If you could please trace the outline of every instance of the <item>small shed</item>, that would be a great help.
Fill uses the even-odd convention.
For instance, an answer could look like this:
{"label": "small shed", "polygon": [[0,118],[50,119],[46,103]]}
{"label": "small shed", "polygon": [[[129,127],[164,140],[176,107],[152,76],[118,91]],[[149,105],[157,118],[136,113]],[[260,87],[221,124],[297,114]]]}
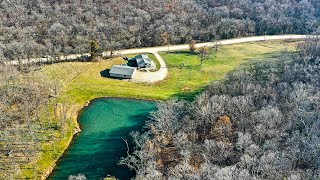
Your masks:
{"label": "small shed", "polygon": [[132,79],[134,75],[136,72],[136,68],[128,66],[126,66],[114,65],[111,69],[109,73],[111,77],[119,78]]}

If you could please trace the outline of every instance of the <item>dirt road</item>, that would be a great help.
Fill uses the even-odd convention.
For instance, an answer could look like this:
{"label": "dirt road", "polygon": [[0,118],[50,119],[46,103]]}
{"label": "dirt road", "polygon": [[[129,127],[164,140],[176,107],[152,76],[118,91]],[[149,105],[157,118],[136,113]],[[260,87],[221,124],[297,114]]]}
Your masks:
{"label": "dirt road", "polygon": [[[149,48],[133,49],[124,50],[117,52],[120,54],[124,54],[122,55],[129,54],[142,53],[144,52],[153,53],[156,57],[160,63],[161,67],[159,68],[161,69],[156,72],[137,72],[133,79],[132,80],[133,82],[144,83],[154,83],[159,82],[163,80],[167,77],[168,73],[168,69],[167,69],[165,61],[162,58],[158,53],[159,52],[167,51],[168,47],[166,46],[164,47],[153,47]],[[224,45],[234,44],[241,43],[258,41],[271,40],[275,40],[296,39],[303,39],[307,37],[303,35],[283,35],[281,36],[259,36],[243,38],[236,39],[224,40],[220,41],[219,44]],[[184,44],[186,45],[181,45],[171,46],[168,50],[173,51],[184,50],[189,49],[189,45]],[[200,47],[206,46],[210,47],[215,45],[214,43],[210,42],[208,43],[200,43],[196,45],[197,48]]]}
{"label": "dirt road", "polygon": [[[160,46],[158,47],[152,47],[135,49],[131,49],[119,50],[114,54],[120,55],[124,55],[142,53],[144,52],[149,53],[153,53],[159,61],[161,66],[159,70],[155,72],[138,72],[135,77],[132,81],[136,82],[147,83],[153,83],[161,81],[167,76],[168,72],[165,62],[162,58],[157,52],[163,52],[168,50],[168,46]],[[307,38],[307,35],[276,35],[272,36],[257,36],[240,38],[234,39],[222,40],[218,42],[221,45],[225,45],[241,43],[250,42],[269,40],[275,40],[298,39],[303,39]],[[29,60],[25,59],[18,61],[17,60],[6,62],[5,64],[15,65],[32,63],[43,62],[50,62],[51,60],[47,58],[34,58]],[[74,55],[61,56],[59,61],[63,62],[72,59],[76,59],[84,55],[91,55],[89,54],[72,54]],[[169,47],[169,51],[187,50],[189,47],[188,43],[183,45],[174,45]],[[211,42],[205,43],[200,43],[196,45],[196,48],[206,46],[211,47],[215,45],[215,44]],[[103,52],[101,55],[106,56],[110,54],[110,52]]]}
{"label": "dirt road", "polygon": [[[269,40],[277,40],[296,39],[304,39],[308,36],[306,35],[276,35],[272,36],[258,36],[248,37],[233,39],[223,40],[219,41],[219,44],[224,45],[235,44],[240,43],[251,42]],[[161,52],[168,51],[168,46],[161,46],[159,47],[152,47],[146,48],[132,49],[120,50],[116,53],[119,54],[124,54],[122,55],[129,54],[133,54],[145,52]],[[184,50],[189,49],[189,45],[188,44],[184,44],[182,45],[173,45],[169,47],[169,50],[172,51]],[[206,42],[208,43],[200,43],[196,45],[197,49],[199,47],[207,46],[210,47],[214,46],[214,43],[210,42]],[[104,52],[105,55],[108,55],[110,53]]]}

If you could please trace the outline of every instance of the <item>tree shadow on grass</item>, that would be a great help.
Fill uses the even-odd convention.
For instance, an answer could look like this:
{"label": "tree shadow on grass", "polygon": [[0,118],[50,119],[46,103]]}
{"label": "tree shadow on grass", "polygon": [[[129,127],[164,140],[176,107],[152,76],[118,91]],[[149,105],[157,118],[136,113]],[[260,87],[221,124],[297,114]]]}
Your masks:
{"label": "tree shadow on grass", "polygon": [[273,60],[278,60],[284,56],[285,55],[289,55],[293,56],[297,54],[296,52],[286,51],[281,50],[279,51],[270,52],[266,53],[263,53],[261,57],[255,58],[249,58],[245,60],[251,60],[255,61],[264,60],[267,62],[266,60],[275,59]]}
{"label": "tree shadow on grass", "polygon": [[205,85],[207,86],[204,86],[193,91],[185,91],[179,92],[171,96],[171,98],[180,100],[184,100],[190,102],[194,101],[197,96],[206,91],[209,85]]}
{"label": "tree shadow on grass", "polygon": [[199,65],[186,65],[183,63],[179,63],[178,65],[178,63],[174,65],[167,65],[167,68],[173,68],[186,69],[201,68],[201,67],[200,63]]}
{"label": "tree shadow on grass", "polygon": [[198,55],[197,54],[196,52],[186,51],[171,51],[168,53],[166,54],[186,54],[188,56]]}

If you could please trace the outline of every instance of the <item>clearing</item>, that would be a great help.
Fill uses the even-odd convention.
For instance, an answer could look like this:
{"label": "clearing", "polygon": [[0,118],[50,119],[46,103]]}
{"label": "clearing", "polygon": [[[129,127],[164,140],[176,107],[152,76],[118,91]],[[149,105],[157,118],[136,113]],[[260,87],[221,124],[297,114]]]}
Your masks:
{"label": "clearing", "polygon": [[[213,81],[222,80],[227,73],[237,68],[242,64],[247,63],[253,60],[260,60],[273,59],[283,52],[295,52],[298,42],[277,40],[277,41],[254,42],[222,46],[217,52],[213,51],[210,59],[200,66],[200,61],[197,55],[188,51],[164,53],[159,53],[166,62],[168,67],[168,75],[166,79],[156,84],[141,84],[128,81],[105,78],[102,76],[106,69],[110,69],[115,64],[121,64],[126,62],[120,57],[110,60],[106,60],[98,62],[66,62],[49,65],[45,65],[36,73],[49,77],[51,80],[59,82],[62,86],[62,93],[59,100],[68,104],[74,116],[86,103],[95,98],[104,97],[111,97],[134,98],[158,100],[166,100],[170,98],[178,98],[191,100],[199,93],[205,90],[206,86]],[[25,166],[35,168],[24,168],[22,177],[34,177],[48,169],[61,154],[67,146],[72,138],[75,123],[70,123],[66,136],[54,145],[49,143],[43,145],[44,151],[37,162]],[[155,59],[151,55],[150,58]],[[133,54],[128,57],[133,57]]]}
{"label": "clearing", "polygon": [[169,98],[185,98],[202,91],[208,85],[213,81],[222,80],[225,75],[242,64],[254,60],[259,60],[269,58],[281,52],[290,51],[295,51],[297,42],[285,41],[278,41],[255,42],[222,46],[217,52],[213,51],[209,59],[201,66],[197,55],[187,51],[164,53],[159,53],[167,63],[169,74],[165,80],[155,84],[139,84],[128,81],[105,78],[100,75],[105,69],[109,69],[112,65],[126,63],[121,57],[98,62],[67,62],[44,66],[40,72],[46,75],[50,78],[61,82],[64,87],[63,97],[67,98],[68,102],[83,105],[87,102],[95,98],[102,97],[114,97],[135,98],[159,100],[165,100]]}

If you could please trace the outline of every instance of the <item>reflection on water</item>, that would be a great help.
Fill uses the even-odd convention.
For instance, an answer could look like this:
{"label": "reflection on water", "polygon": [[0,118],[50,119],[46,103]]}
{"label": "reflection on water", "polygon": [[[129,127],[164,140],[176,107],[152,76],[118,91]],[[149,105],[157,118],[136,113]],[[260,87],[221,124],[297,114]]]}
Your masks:
{"label": "reflection on water", "polygon": [[149,101],[110,98],[96,99],[87,107],[81,112],[79,119],[82,131],[73,141],[69,148],[65,153],[63,157],[59,160],[54,172],[50,175],[49,179],[68,179],[69,175],[76,175],[80,173],[85,175],[89,179],[101,179],[109,175],[115,176],[120,179],[123,180],[129,179],[134,176],[134,173],[124,166],[118,166],[117,164],[120,158],[126,156],[126,145],[122,139],[123,138],[129,138],[129,132],[134,131],[141,130],[144,123],[151,111],[156,110],[156,103]]}

